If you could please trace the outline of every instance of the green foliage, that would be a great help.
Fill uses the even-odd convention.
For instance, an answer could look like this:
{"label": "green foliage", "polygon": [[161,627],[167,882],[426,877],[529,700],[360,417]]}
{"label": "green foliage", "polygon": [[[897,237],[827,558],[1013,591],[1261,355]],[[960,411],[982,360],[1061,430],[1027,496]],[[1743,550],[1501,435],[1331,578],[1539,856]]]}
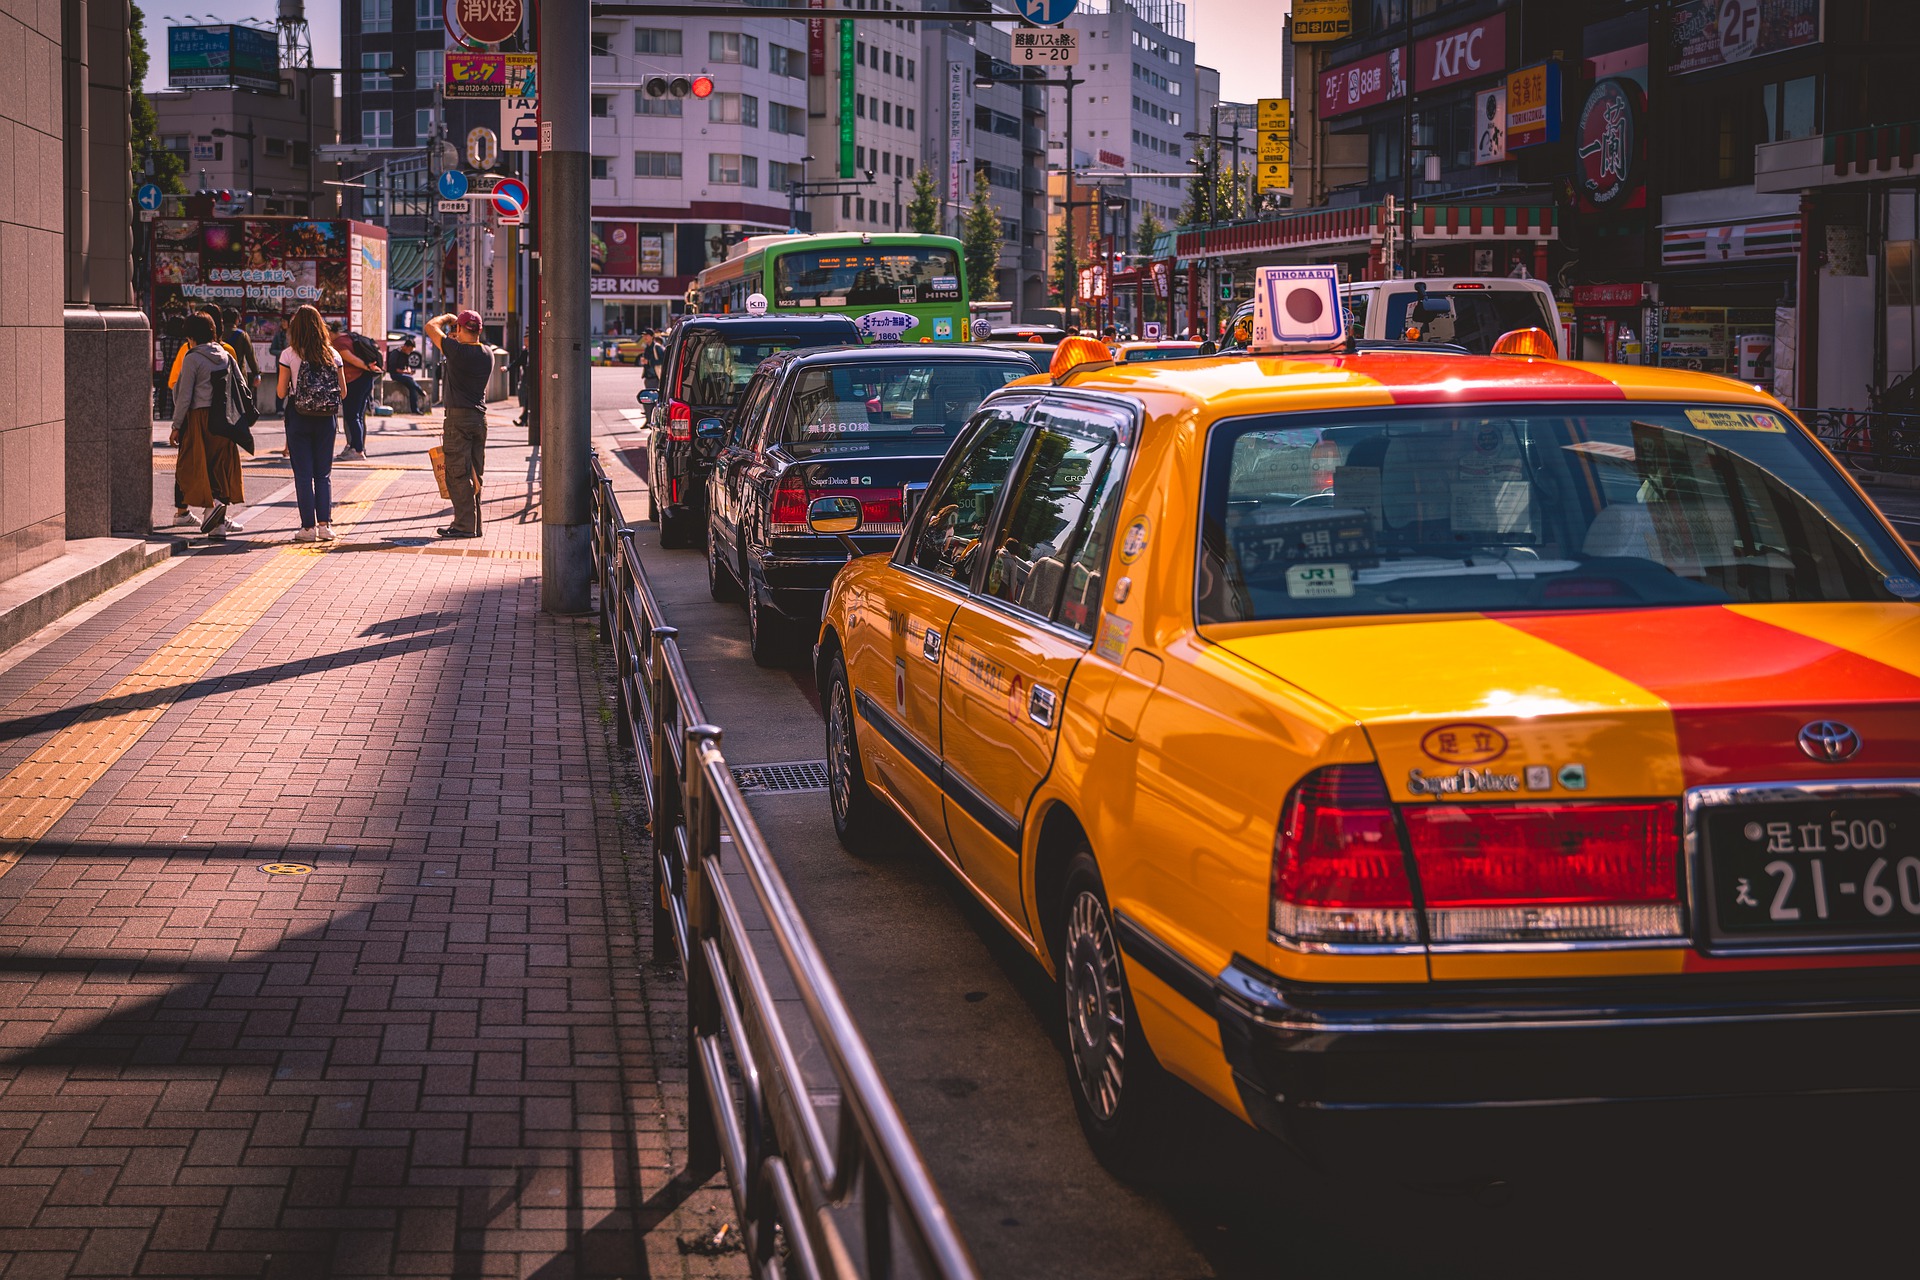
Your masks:
{"label": "green foliage", "polygon": [[1050,293],[1060,307],[1069,308],[1074,305],[1077,286],[1077,267],[1075,246],[1069,234],[1069,223],[1063,218],[1052,251]]}
{"label": "green foliage", "polygon": [[1134,247],[1136,253],[1143,256],[1152,254],[1155,243],[1164,233],[1166,229],[1150,210],[1143,214],[1135,232]]}
{"label": "green foliage", "polygon": [[1179,216],[1179,227],[1192,227],[1212,222],[1221,223],[1249,216],[1248,179],[1248,156],[1243,152],[1240,172],[1235,174],[1230,153],[1223,155],[1217,145],[1203,140],[1195,146],[1195,174],[1187,180],[1186,199]]}
{"label": "green foliage", "polygon": [[972,199],[963,220],[962,240],[971,290],[971,301],[997,301],[997,272],[1002,234],[998,211],[992,203],[990,183],[985,170],[977,170]]}
{"label": "green foliage", "polygon": [[[165,193],[184,194],[184,165],[179,155],[159,149],[157,134],[157,112],[142,87],[151,61],[144,33],[144,15],[137,4],[131,7],[131,58],[132,86],[130,94],[131,126],[131,145],[136,185],[143,181],[152,181]],[[152,157],[153,171],[150,177],[143,172],[148,155]]]}
{"label": "green foliage", "polygon": [[940,209],[936,189],[929,169],[923,165],[916,171],[913,181],[913,197],[906,207],[906,221],[915,233],[932,234],[940,232]]}

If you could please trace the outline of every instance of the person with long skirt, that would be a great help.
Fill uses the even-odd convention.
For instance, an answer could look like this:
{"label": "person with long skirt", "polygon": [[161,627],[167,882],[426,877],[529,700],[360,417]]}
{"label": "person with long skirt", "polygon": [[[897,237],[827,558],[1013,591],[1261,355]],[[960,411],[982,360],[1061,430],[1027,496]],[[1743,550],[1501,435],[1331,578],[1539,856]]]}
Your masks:
{"label": "person with long skirt", "polygon": [[204,314],[193,314],[186,319],[186,332],[192,347],[184,358],[175,398],[171,442],[177,446],[176,477],[184,504],[206,508],[200,532],[222,542],[229,532],[238,532],[227,523],[227,507],[244,501],[243,475],[238,445],[208,430],[215,372],[225,369],[230,379],[240,375],[227,348],[218,342],[214,322]]}

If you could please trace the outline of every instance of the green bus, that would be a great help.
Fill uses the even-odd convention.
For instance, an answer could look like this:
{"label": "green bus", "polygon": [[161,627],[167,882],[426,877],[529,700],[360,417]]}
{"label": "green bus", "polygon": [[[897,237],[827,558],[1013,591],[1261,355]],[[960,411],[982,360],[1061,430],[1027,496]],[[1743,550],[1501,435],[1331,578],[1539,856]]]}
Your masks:
{"label": "green bus", "polygon": [[757,292],[766,298],[768,313],[834,312],[852,317],[870,339],[945,342],[966,340],[969,293],[961,242],[953,237],[910,233],[833,233],[829,234],[755,236],[742,241],[725,261],[701,271],[695,286],[699,311],[704,314],[746,314],[748,298]]}

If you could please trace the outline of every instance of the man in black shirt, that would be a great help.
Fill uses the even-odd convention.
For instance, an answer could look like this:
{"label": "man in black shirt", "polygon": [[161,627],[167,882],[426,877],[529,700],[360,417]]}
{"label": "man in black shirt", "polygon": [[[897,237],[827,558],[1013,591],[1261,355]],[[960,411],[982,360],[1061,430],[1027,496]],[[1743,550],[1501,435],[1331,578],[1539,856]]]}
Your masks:
{"label": "man in black shirt", "polygon": [[406,337],[400,345],[389,349],[386,360],[387,373],[393,380],[406,389],[409,397],[410,413],[416,415],[421,413],[421,390],[413,374],[413,370],[420,360],[412,337]]}
{"label": "man in black shirt", "polygon": [[442,384],[444,397],[443,446],[447,484],[454,511],[453,522],[437,531],[442,538],[469,538],[481,536],[478,491],[484,468],[487,427],[485,409],[487,385],[493,369],[493,357],[481,340],[482,318],[472,309],[428,319],[425,333],[443,355]]}

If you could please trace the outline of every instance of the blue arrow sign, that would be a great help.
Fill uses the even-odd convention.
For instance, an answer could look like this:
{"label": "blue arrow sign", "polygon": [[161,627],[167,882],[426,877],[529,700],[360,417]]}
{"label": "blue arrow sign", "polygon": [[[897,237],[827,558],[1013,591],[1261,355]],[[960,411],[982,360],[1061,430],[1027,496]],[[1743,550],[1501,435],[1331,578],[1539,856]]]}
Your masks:
{"label": "blue arrow sign", "polygon": [[136,196],[137,205],[141,210],[156,211],[160,208],[162,197],[161,189],[157,185],[149,183],[141,186],[137,189]]}
{"label": "blue arrow sign", "polygon": [[468,181],[464,173],[456,170],[449,170],[441,174],[438,183],[438,190],[441,198],[448,200],[460,200],[466,196],[468,189]]}
{"label": "blue arrow sign", "polygon": [[1056,25],[1065,21],[1077,8],[1078,0],[1016,0],[1017,11],[1025,21],[1037,25]]}

